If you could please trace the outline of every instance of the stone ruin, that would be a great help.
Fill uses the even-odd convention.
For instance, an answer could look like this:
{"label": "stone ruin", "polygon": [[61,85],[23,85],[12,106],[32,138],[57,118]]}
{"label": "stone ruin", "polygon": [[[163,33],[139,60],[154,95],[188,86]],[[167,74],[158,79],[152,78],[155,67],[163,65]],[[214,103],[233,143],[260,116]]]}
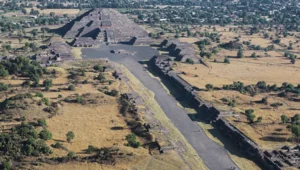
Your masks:
{"label": "stone ruin", "polygon": [[72,56],[70,47],[69,46],[69,45],[64,42],[51,42],[46,50],[43,51],[35,55],[36,59],[36,60],[40,62],[40,64],[45,65],[50,65],[54,63],[66,61],[70,60],[74,60],[75,58]]}
{"label": "stone ruin", "polygon": [[140,45],[143,44],[148,44],[152,43],[152,39],[148,37],[148,33],[124,15],[121,14],[115,10],[111,9],[101,9],[99,8],[88,11],[75,19],[63,27],[58,30],[62,33],[64,38],[73,39],[72,46],[81,47],[88,47],[96,45],[102,42],[113,43],[127,43]]}
{"label": "stone ruin", "polygon": [[287,146],[284,146],[278,150],[269,151],[265,151],[264,153],[270,161],[275,162],[278,166],[282,168],[287,167],[295,167],[300,168],[300,146],[298,145],[296,146],[291,147]]}
{"label": "stone ruin", "polygon": [[161,43],[161,47],[166,49],[168,51],[170,56],[174,56],[176,61],[186,62],[186,61],[188,58],[193,60],[195,63],[199,62],[199,60],[195,55],[195,51],[193,45],[187,42],[180,42],[179,40],[175,39],[166,39]]}
{"label": "stone ruin", "polygon": [[201,110],[201,114],[204,114],[204,116],[208,122],[212,123],[222,131],[222,133],[232,141],[245,155],[247,157],[259,163],[266,169],[275,170],[279,170],[283,168],[291,166],[295,167],[299,167],[300,163],[300,147],[298,146],[293,148],[285,147],[278,151],[273,151],[271,152],[262,150],[258,145],[240,131],[233,125],[228,122],[224,117],[233,116],[233,113],[230,111],[224,111],[217,108],[211,104],[201,99],[201,98],[195,91],[194,87],[179,77],[177,73],[171,69],[174,63],[168,56],[160,56],[154,56],[150,61],[151,66],[160,74],[160,76],[171,81],[179,90],[183,90],[184,98],[197,110]]}

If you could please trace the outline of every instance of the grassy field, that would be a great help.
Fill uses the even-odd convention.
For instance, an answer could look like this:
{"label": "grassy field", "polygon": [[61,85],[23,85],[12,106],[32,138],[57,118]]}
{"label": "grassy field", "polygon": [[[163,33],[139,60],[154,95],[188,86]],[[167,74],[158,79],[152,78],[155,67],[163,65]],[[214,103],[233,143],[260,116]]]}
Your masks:
{"label": "grassy field", "polygon": [[25,8],[28,14],[29,12],[30,14],[31,9],[37,10],[41,13],[40,14],[50,15],[51,12],[54,12],[56,16],[57,15],[62,15],[66,14],[71,15],[76,15],[81,11],[78,9],[43,9],[43,10],[36,8]]}
{"label": "grassy field", "polygon": [[[195,156],[195,152],[166,117],[155,101],[153,94],[142,86],[124,67],[120,67],[125,75],[129,78],[128,82],[114,80],[112,76],[112,71],[105,72],[106,80],[113,80],[113,84],[100,83],[93,79],[99,74],[90,69],[99,61],[82,61],[65,63],[57,67],[47,67],[50,71],[55,70],[55,77],[52,77],[53,83],[50,91],[42,91],[42,94],[52,102],[61,100],[73,95],[88,95],[83,99],[92,100],[96,99],[97,104],[85,104],[62,102],[59,106],[59,110],[57,115],[47,120],[47,128],[52,134],[52,139],[45,142],[49,145],[59,142],[63,145],[65,149],[59,149],[51,148],[54,152],[45,158],[65,157],[70,151],[74,152],[76,156],[86,156],[85,150],[90,145],[100,148],[105,147],[114,147],[118,148],[125,153],[132,153],[132,156],[126,156],[117,160],[116,165],[109,165],[93,163],[72,161],[72,162],[56,164],[48,164],[44,163],[40,166],[36,166],[35,169],[48,170],[54,170],[74,169],[78,170],[85,169],[109,169],[116,170],[123,169],[146,170],[158,169],[167,170],[171,169],[176,170],[189,169],[190,166],[193,169],[206,169],[200,158]],[[131,129],[127,128],[126,118],[119,113],[119,104],[117,98],[105,95],[100,89],[108,88],[108,90],[115,89],[121,93],[130,92],[132,89],[142,95],[145,100],[145,104],[153,109],[157,116],[156,118],[160,120],[170,132],[170,139],[177,141],[182,141],[186,150],[182,154],[175,150],[170,151],[164,154],[159,154],[154,152],[150,156],[149,151],[146,147],[140,147],[136,149],[126,146],[125,136],[131,133]],[[59,91],[58,88],[65,89],[75,80],[70,79],[70,69],[86,69],[85,76],[76,77],[76,81],[88,80],[88,84],[79,84],[75,85],[75,91],[63,90]],[[33,107],[25,111],[24,114],[29,120],[34,120],[43,117],[41,107]],[[6,84],[12,84],[16,85],[21,84],[24,80],[7,78],[0,81]],[[75,135],[74,140],[69,143],[66,139],[66,132],[73,131]],[[23,93],[29,90],[21,87],[17,93]],[[113,130],[112,127],[126,127],[121,130]],[[157,139],[162,134],[158,130]],[[143,143],[144,139],[138,138],[139,141]],[[37,92],[44,88],[38,88]],[[46,77],[39,81],[42,82]],[[2,99],[6,99],[4,95]]]}

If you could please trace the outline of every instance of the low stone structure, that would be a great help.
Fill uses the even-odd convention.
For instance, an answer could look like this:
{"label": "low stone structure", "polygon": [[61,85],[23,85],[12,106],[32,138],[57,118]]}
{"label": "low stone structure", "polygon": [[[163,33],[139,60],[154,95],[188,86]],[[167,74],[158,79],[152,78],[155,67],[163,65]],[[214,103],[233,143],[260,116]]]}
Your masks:
{"label": "low stone structure", "polygon": [[169,55],[172,56],[174,56],[177,61],[186,62],[187,59],[190,59],[194,61],[195,62],[200,62],[197,60],[199,60],[195,55],[195,51],[193,45],[189,43],[185,42],[180,42],[179,40],[175,39],[165,39],[161,44],[163,48],[165,48],[169,51]]}
{"label": "low stone structure", "polygon": [[38,61],[43,65],[50,65],[54,63],[66,61],[76,59],[72,56],[71,51],[71,50],[68,44],[64,42],[51,42],[47,49],[35,55],[37,61]]}

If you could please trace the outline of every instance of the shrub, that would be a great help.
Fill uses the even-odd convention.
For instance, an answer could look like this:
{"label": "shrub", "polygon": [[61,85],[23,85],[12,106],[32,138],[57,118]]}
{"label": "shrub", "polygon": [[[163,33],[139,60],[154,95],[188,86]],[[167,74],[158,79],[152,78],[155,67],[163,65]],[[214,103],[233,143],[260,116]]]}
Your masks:
{"label": "shrub", "polygon": [[186,63],[193,64],[194,64],[194,60],[190,58],[187,58],[186,61]]}
{"label": "shrub", "polygon": [[132,133],[126,136],[127,143],[128,141],[127,145],[133,147],[134,148],[138,148],[140,145],[140,143],[136,141],[136,135]]}
{"label": "shrub", "polygon": [[115,96],[114,97],[118,95],[119,92],[118,91],[113,89],[114,90],[109,91],[105,91],[104,93],[111,96]]}
{"label": "shrub", "polygon": [[26,87],[31,85],[31,84],[30,80],[25,80],[22,84],[23,87]]}
{"label": "shrub", "polygon": [[235,107],[236,105],[236,100],[235,99],[231,100],[228,104],[228,106]]}
{"label": "shrub", "polygon": [[264,97],[261,99],[261,103],[267,104],[268,102],[268,98],[266,97]]}
{"label": "shrub", "polygon": [[251,58],[257,58],[257,56],[255,52],[254,51],[251,55]]}
{"label": "shrub", "polygon": [[75,153],[71,151],[69,153],[68,151],[67,157],[70,159],[74,157],[75,155]]}
{"label": "shrub", "polygon": [[0,68],[0,77],[3,78],[8,76],[9,74],[7,70],[1,67]]}
{"label": "shrub", "polygon": [[253,115],[254,111],[253,109],[249,109],[245,111],[247,118],[250,124],[251,122],[251,124],[254,123],[255,115],[254,113]]}
{"label": "shrub", "polygon": [[25,116],[21,116],[20,121],[26,121],[26,117]]}
{"label": "shrub", "polygon": [[95,151],[96,149],[97,151],[97,148],[91,145],[89,145],[86,151],[86,153],[90,154],[91,153]]}
{"label": "shrub", "polygon": [[59,143],[61,142],[55,142],[57,143],[50,145],[54,148],[58,148],[57,149],[63,148],[63,144]]}
{"label": "shrub", "polygon": [[37,92],[35,93],[36,97],[40,97],[43,98],[44,97],[42,93],[41,92]]}
{"label": "shrub", "polygon": [[0,82],[0,91],[7,91],[9,87],[3,83]]}
{"label": "shrub", "polygon": [[70,131],[66,134],[67,142],[69,142],[70,144],[71,140],[73,140],[75,138],[75,134],[71,131]]}
{"label": "shrub", "polygon": [[256,122],[259,123],[262,121],[262,117],[261,116],[257,118]]}
{"label": "shrub", "polygon": [[78,103],[82,103],[83,99],[81,96],[77,96],[76,101]]}
{"label": "shrub", "polygon": [[37,124],[38,122],[39,127],[40,126],[46,127],[47,125],[46,120],[44,119],[38,119]]}
{"label": "shrub", "polygon": [[43,81],[43,86],[46,87],[50,88],[52,85],[52,80],[51,79],[47,79]]}
{"label": "shrub", "polygon": [[281,122],[283,123],[287,123],[289,120],[289,118],[285,115],[281,115]]}
{"label": "shrub", "polygon": [[82,69],[81,74],[81,76],[86,76],[85,70],[84,72]]}
{"label": "shrub", "polygon": [[298,125],[293,125],[291,129],[293,135],[295,135],[298,139],[300,136],[300,126]]}
{"label": "shrub", "polygon": [[230,101],[226,98],[221,98],[221,101],[225,102],[229,102]]}
{"label": "shrub", "polygon": [[243,50],[244,49],[240,48],[237,53],[237,58],[243,58],[244,57]]}
{"label": "shrub", "polygon": [[299,122],[300,118],[300,114],[295,114],[291,119],[291,120],[293,124]]}
{"label": "shrub", "polygon": [[224,63],[230,64],[230,60],[227,56],[226,58],[225,56]]}
{"label": "shrub", "polygon": [[262,89],[266,89],[267,87],[266,82],[264,81],[258,81],[256,85],[258,88]]}
{"label": "shrub", "polygon": [[296,63],[296,59],[295,58],[291,58],[290,61],[293,65],[294,64]]}
{"label": "shrub", "polygon": [[51,140],[52,139],[52,135],[51,132],[45,129],[43,130],[39,133],[40,138],[44,140]]}
{"label": "shrub", "polygon": [[7,162],[4,162],[2,166],[3,168],[3,170],[11,170],[12,168],[12,163],[9,161],[5,161]]}
{"label": "shrub", "polygon": [[104,71],[104,68],[100,65],[95,65],[93,68],[94,70],[102,72]]}
{"label": "shrub", "polygon": [[101,82],[102,82],[106,79],[104,73],[100,73],[96,78],[97,79]]}
{"label": "shrub", "polygon": [[278,107],[284,105],[281,103],[275,102],[277,103],[273,103],[269,105],[273,107]]}
{"label": "shrub", "polygon": [[211,84],[206,84],[205,86],[208,91],[215,89],[213,88],[215,87]]}
{"label": "shrub", "polygon": [[69,85],[68,88],[68,90],[73,91],[75,91],[75,86],[73,85]]}
{"label": "shrub", "polygon": [[43,97],[41,101],[46,105],[49,106],[50,104],[50,102],[47,98]]}

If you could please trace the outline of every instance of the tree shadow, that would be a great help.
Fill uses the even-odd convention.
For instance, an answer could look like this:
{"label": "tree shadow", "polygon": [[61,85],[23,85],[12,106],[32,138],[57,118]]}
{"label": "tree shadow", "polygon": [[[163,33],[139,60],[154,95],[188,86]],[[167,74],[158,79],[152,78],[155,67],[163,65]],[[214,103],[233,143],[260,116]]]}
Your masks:
{"label": "tree shadow", "polygon": [[284,142],[288,141],[288,139],[284,137],[274,136],[265,136],[259,139],[261,139],[262,140],[272,142]]}
{"label": "tree shadow", "polygon": [[66,141],[58,139],[53,139],[53,141],[58,142],[66,142]]}

